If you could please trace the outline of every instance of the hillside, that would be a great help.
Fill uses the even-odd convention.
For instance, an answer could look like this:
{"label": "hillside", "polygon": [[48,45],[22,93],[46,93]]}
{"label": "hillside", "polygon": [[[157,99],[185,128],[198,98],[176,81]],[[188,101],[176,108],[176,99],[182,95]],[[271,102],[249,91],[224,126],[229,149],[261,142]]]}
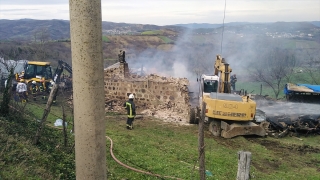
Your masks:
{"label": "hillside", "polygon": [[[35,40],[35,36],[43,36],[49,40],[61,40],[70,38],[70,22],[66,20],[36,20],[32,19],[10,20],[0,19],[0,41],[9,41],[14,40],[19,41],[26,40],[30,41]],[[190,24],[180,24],[163,26],[139,24],[118,23],[103,21],[102,24],[102,31],[104,35],[140,35],[143,31],[168,30],[180,33],[192,28],[192,31],[218,32],[222,25],[223,24],[210,24],[206,23],[198,24],[194,23]],[[312,29],[318,28],[319,21],[315,21],[311,22],[286,22],[264,23],[253,23],[241,22],[225,23],[225,31],[233,31],[237,33],[252,33],[259,34],[267,32],[272,32],[270,33],[279,32],[294,33],[298,31],[305,33],[313,33]]]}
{"label": "hillside", "polygon": [[[185,77],[191,80],[196,79],[196,73],[212,73],[213,67],[212,63],[216,54],[223,53],[223,55],[232,66],[234,72],[238,72],[242,74],[248,74],[248,67],[252,67],[253,62],[260,59],[260,54],[271,49],[280,48],[294,54],[299,64],[307,64],[302,61],[319,58],[320,36],[320,28],[308,22],[287,22],[265,23],[235,23],[229,24],[224,28],[222,40],[222,28],[206,28],[194,29],[177,26],[161,26],[121,23],[103,22],[103,56],[106,67],[118,61],[118,54],[120,50],[126,50],[126,59],[132,68],[138,68],[143,67],[150,71],[147,73],[156,73],[168,76],[181,77]],[[0,20],[0,26],[5,28],[0,28],[0,42],[0,56],[6,59],[12,59],[17,60],[22,59],[53,62],[54,67],[58,59],[63,60],[71,64],[71,47],[69,31],[69,21],[47,20],[43,21],[26,19],[12,21],[8,20]],[[243,75],[242,79],[251,80],[247,75]]]}
{"label": "hillside", "polygon": [[[70,22],[66,20],[36,20],[32,19],[10,20],[0,19],[0,41],[13,41],[11,40],[20,41],[34,41],[37,35],[38,40],[40,38],[44,38],[47,40],[57,40],[70,39]],[[163,26],[149,25],[139,24],[117,23],[102,21],[102,31],[104,35],[113,34],[139,34],[144,31],[153,30],[160,30],[169,29],[177,32],[181,31],[186,28],[175,26]]]}
{"label": "hillside", "polygon": [[[135,128],[131,132],[125,129],[126,117],[119,114],[107,113],[106,119],[107,127],[105,135],[113,139],[113,152],[116,158],[125,164],[137,169],[165,176],[171,176],[183,179],[199,179],[198,172],[198,129],[197,125],[184,126],[167,123],[152,117],[143,117],[135,119]],[[308,179],[319,179],[320,163],[319,154],[320,150],[318,137],[311,135],[299,138],[289,137],[278,139],[269,137],[265,138],[250,136],[227,139],[212,136],[205,126],[205,160],[207,173],[207,179],[218,179],[227,180],[236,178],[238,151],[248,151],[252,153],[250,172],[251,179],[268,180],[289,179],[293,180]],[[32,119],[6,119],[0,117],[0,179],[75,179],[75,173],[74,150],[73,146],[74,140],[72,135],[68,133],[68,147],[63,147],[63,134],[60,129],[48,127],[55,121],[51,119],[44,132],[41,143],[37,145],[32,145],[32,139],[37,126]],[[110,142],[107,138],[106,152],[108,179],[116,180],[123,179],[163,179],[130,170],[116,163],[109,153]],[[29,108],[34,105],[27,104]],[[68,125],[73,123],[68,120]],[[55,111],[56,114],[61,114]]]}

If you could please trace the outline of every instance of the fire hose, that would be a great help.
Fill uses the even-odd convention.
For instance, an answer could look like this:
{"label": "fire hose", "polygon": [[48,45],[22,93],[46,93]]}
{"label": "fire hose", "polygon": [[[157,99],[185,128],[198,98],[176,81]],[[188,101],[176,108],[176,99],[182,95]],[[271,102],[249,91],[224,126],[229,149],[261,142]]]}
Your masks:
{"label": "fire hose", "polygon": [[129,166],[123,163],[119,160],[117,159],[113,153],[113,142],[111,138],[107,136],[106,136],[110,141],[110,153],[113,159],[119,164],[124,167],[137,172],[153,176],[161,178],[173,179],[182,180],[181,178],[173,177],[169,176],[165,176],[153,173],[146,171],[140,170]]}

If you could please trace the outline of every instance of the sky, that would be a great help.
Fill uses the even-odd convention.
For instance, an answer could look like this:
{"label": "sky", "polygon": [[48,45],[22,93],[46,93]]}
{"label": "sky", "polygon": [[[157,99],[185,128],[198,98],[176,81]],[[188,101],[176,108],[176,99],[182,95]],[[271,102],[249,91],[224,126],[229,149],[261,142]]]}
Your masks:
{"label": "sky", "polygon": [[[273,22],[284,21],[288,22],[299,21],[320,21],[320,0],[113,0],[101,0],[102,18],[103,21],[145,24],[165,25],[193,23],[208,23],[219,24],[223,23],[223,18],[225,23],[232,22]],[[58,19],[69,20],[69,0],[0,0],[0,19],[9,19],[11,20],[29,18],[27,19]],[[224,13],[225,1],[226,3],[225,20]]]}

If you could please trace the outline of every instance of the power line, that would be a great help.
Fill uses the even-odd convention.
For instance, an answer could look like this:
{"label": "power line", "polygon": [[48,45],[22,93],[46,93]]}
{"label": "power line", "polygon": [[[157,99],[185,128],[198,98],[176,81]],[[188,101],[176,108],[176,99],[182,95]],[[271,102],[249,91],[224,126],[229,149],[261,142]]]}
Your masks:
{"label": "power line", "polygon": [[224,27],[225,16],[226,8],[226,0],[225,0],[224,13],[223,21],[222,32],[221,46],[221,53],[220,53],[222,56],[222,45],[223,41]]}

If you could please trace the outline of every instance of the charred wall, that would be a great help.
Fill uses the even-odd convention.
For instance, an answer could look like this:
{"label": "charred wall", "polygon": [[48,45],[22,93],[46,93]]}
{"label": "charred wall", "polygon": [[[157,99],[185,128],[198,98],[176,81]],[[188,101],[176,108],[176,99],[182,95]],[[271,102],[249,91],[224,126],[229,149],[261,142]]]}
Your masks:
{"label": "charred wall", "polygon": [[190,107],[188,89],[189,81],[185,78],[180,78],[164,77],[153,74],[145,76],[141,76],[134,74],[129,73],[128,63],[116,63],[116,64],[105,69],[105,75],[104,79],[105,83],[105,97],[106,101],[115,99],[119,100],[123,102],[127,99],[129,94],[132,93],[135,95],[135,101],[137,106],[140,110],[144,110],[151,109],[156,113],[158,111],[170,111],[177,114],[180,114],[182,120],[187,122],[188,112]]}

